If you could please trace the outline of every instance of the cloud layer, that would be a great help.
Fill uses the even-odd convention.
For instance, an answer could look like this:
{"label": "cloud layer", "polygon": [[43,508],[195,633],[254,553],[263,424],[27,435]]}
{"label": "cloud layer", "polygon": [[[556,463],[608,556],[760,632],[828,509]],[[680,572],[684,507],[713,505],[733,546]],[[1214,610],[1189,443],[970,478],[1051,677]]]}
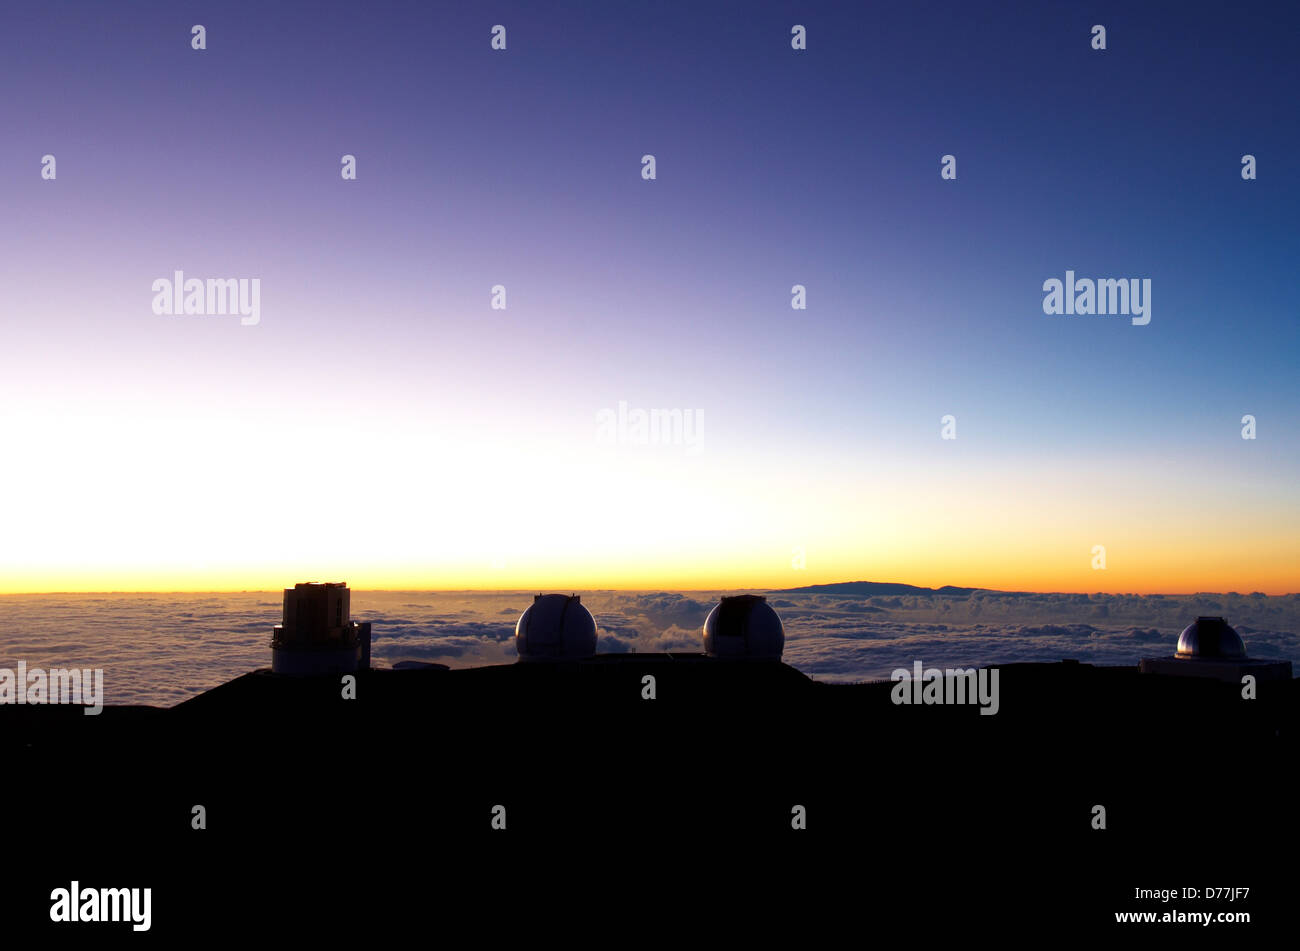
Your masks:
{"label": "cloud layer", "polygon": [[[921,661],[928,666],[987,665],[1071,658],[1095,664],[1133,665],[1143,656],[1172,655],[1179,631],[1199,615],[1222,615],[1239,631],[1252,657],[1287,659],[1300,666],[1300,595],[1214,594],[1183,596],[1037,594],[977,591],[954,594],[862,595],[774,592],[768,598],[783,618],[786,634],[785,661],[820,680],[845,681],[886,678],[893,669]],[[279,620],[280,596],[271,592],[211,595],[57,595],[0,597],[8,634],[0,651],[0,665],[104,667],[106,702],[171,705],[250,670],[268,666],[271,627]],[[514,662],[514,622],[531,601],[532,593],[437,592],[353,592],[353,618],[374,622],[374,664],[389,667],[405,661],[437,662],[455,667]],[[599,625],[598,650],[605,652],[701,651],[700,627],[720,593],[590,592],[581,595]]]}

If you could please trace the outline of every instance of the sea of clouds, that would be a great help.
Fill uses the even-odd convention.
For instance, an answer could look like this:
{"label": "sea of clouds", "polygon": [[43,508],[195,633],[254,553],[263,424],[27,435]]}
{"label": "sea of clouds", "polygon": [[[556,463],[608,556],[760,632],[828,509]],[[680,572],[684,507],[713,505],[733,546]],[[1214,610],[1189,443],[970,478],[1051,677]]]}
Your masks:
{"label": "sea of clouds", "polygon": [[[1300,595],[1224,594],[1186,595],[1035,594],[979,591],[955,594],[865,595],[771,592],[767,598],[783,619],[786,635],[785,662],[818,679],[837,682],[888,678],[891,670],[921,661],[928,666],[988,665],[1073,658],[1093,664],[1134,665],[1141,657],[1172,655],[1179,631],[1201,615],[1223,616],[1241,634],[1251,657],[1288,659],[1300,667]],[[251,670],[269,666],[271,627],[279,621],[282,595],[278,591],[230,594],[0,595],[0,665],[103,667],[106,703],[169,706]],[[514,622],[532,600],[532,592],[352,592],[352,619],[373,621],[373,663],[382,667],[413,660],[463,666],[514,662]],[[719,592],[578,592],[599,623],[598,649],[603,652],[701,651],[700,629]]]}

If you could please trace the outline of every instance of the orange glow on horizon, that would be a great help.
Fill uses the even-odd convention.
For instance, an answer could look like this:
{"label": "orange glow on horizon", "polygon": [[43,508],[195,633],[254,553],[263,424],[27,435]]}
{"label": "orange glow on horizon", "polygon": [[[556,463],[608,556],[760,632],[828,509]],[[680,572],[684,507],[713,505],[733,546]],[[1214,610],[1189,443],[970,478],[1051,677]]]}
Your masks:
{"label": "orange glow on horizon", "polygon": [[899,583],[924,588],[957,587],[1035,593],[1173,595],[1259,591],[1274,597],[1299,591],[1295,576],[1282,571],[1223,575],[1210,566],[1180,565],[1163,574],[1108,569],[1066,572],[1045,562],[1012,572],[987,565],[976,571],[921,569],[910,571],[872,567],[819,570],[708,569],[705,565],[690,574],[669,570],[618,571],[589,569],[518,571],[484,568],[480,570],[439,571],[352,569],[341,563],[335,571],[304,567],[248,571],[236,569],[217,570],[200,576],[169,572],[135,574],[121,571],[88,571],[83,575],[43,577],[8,574],[0,584],[0,594],[111,593],[175,593],[276,592],[301,581],[343,581],[356,591],[628,591],[764,591],[856,581]]}
{"label": "orange glow on horizon", "polygon": [[[584,449],[555,452],[544,432],[523,446],[466,434],[463,439],[412,441],[415,423],[371,422],[341,429],[244,423],[78,417],[74,429],[46,430],[28,417],[13,422],[41,465],[18,466],[6,473],[8,505],[0,529],[0,593],[273,591],[311,579],[346,581],[355,590],[770,590],[822,583],[872,581],[1030,592],[1167,594],[1300,592],[1300,515],[1289,480],[1264,479],[1241,460],[1216,469],[1169,469],[1162,455],[956,456],[939,446],[899,453],[883,466],[850,454],[703,450],[696,456]],[[306,479],[293,468],[247,461],[279,459],[281,428],[306,445],[372,440],[384,425],[387,445],[401,448],[400,464],[311,468]],[[211,445],[240,444],[245,455],[214,458]],[[1094,571],[1092,552],[1104,545],[1106,569]],[[165,443],[152,438],[158,430],[179,434]],[[89,478],[84,459],[100,460]],[[520,471],[518,458],[538,460]]]}

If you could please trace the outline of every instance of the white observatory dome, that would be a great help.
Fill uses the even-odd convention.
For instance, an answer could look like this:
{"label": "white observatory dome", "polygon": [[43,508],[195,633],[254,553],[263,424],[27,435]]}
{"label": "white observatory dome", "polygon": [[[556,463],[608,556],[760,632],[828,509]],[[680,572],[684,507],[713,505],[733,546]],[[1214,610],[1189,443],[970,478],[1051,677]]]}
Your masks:
{"label": "white observatory dome", "polygon": [[1176,656],[1182,658],[1211,659],[1244,659],[1246,655],[1244,644],[1238,633],[1220,617],[1201,616],[1181,632],[1177,645]]}
{"label": "white observatory dome", "polygon": [[525,610],[517,622],[515,638],[519,658],[523,661],[546,660],[571,660],[591,657],[596,651],[597,626],[592,614],[582,605],[577,595],[538,594],[529,608]]}
{"label": "white observatory dome", "polygon": [[703,629],[704,647],[709,656],[719,658],[740,658],[780,660],[784,643],[783,627],[778,615],[762,595],[723,596],[706,618]]}

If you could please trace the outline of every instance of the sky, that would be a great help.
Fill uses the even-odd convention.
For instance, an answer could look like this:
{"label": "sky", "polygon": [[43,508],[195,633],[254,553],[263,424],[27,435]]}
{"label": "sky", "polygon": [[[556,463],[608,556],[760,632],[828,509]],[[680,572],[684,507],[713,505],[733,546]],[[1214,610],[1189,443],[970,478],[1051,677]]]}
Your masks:
{"label": "sky", "polygon": [[[269,590],[316,578],[369,589],[766,588],[859,579],[1036,592],[1300,591],[1300,336],[1297,305],[1300,10],[1268,4],[814,3],[285,4],[9,3],[0,17],[0,434],[0,591]],[[1151,280],[1151,320],[1044,314],[1044,283],[1077,276]],[[187,277],[258,279],[260,318],[155,314],[153,282],[181,270]],[[665,445],[600,428],[620,408],[690,413],[697,426]],[[791,25],[807,27],[807,50],[791,49]],[[1242,180],[1242,155],[1256,156],[1258,179]],[[206,50],[191,49],[192,25],[206,26]],[[1107,49],[1091,48],[1093,24],[1107,27]],[[941,179],[941,155],[955,156],[957,178]],[[341,156],[356,156],[356,180],[341,177]],[[493,25],[506,26],[506,50],[491,49]],[[793,285],[806,287],[806,310],[791,308]]]}

